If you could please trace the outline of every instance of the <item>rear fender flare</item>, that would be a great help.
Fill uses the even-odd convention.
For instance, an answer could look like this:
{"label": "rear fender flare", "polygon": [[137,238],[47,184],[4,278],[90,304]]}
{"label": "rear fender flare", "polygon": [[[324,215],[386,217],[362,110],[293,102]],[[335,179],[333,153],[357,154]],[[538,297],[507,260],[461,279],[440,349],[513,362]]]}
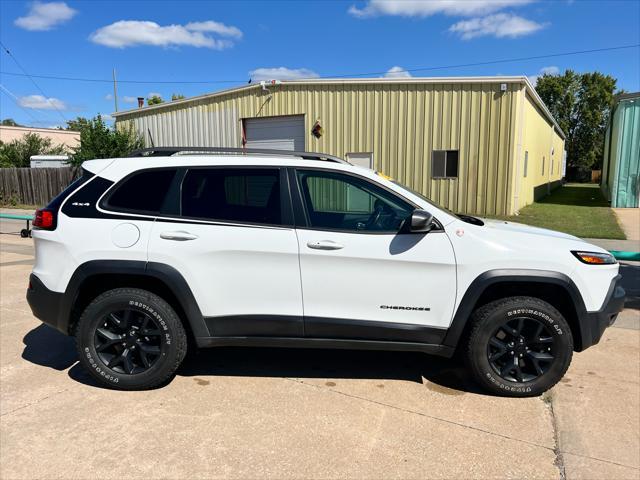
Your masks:
{"label": "rear fender flare", "polygon": [[209,336],[202,314],[191,290],[182,275],[174,268],[165,264],[153,262],[116,260],[97,260],[84,263],[78,267],[72,276],[63,297],[58,324],[58,329],[62,331],[68,331],[73,308],[83,284],[92,277],[102,275],[135,275],[139,277],[148,277],[162,282],[172,291],[185,314],[195,337],[204,337]]}

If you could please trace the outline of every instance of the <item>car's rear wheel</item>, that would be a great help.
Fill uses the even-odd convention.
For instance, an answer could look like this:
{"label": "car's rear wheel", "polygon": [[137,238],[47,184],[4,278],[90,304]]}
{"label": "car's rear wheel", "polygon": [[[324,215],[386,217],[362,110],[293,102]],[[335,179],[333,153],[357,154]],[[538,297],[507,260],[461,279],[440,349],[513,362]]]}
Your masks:
{"label": "car's rear wheel", "polygon": [[101,384],[113,388],[132,390],[150,389],[162,385],[171,378],[184,358],[187,348],[187,338],[181,321],[170,305],[157,295],[141,289],[120,288],[105,292],[92,301],[82,314],[76,327],[76,340],[80,361]]}
{"label": "car's rear wheel", "polygon": [[573,350],[573,343],[571,331],[564,317],[550,304],[539,299],[531,297],[511,297],[491,302],[474,312],[472,320],[473,324],[467,348],[467,361],[476,380],[487,389],[498,394],[512,396],[532,396],[539,395],[553,386],[563,377],[571,361]]}

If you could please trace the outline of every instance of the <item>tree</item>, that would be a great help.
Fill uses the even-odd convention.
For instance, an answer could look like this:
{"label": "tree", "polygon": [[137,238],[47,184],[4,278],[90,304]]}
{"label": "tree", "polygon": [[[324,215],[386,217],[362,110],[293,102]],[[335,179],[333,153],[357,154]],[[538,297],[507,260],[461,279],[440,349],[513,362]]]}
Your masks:
{"label": "tree", "polygon": [[605,131],[613,103],[616,89],[616,80],[612,77],[598,72],[579,74],[571,70],[567,70],[561,75],[552,75],[546,74],[537,79],[536,90],[566,135],[567,165],[567,176],[581,181],[590,178],[590,171],[599,166],[602,159]]}
{"label": "tree", "polygon": [[99,115],[92,119],[88,120],[86,125],[81,129],[80,142],[79,146],[75,147],[71,159],[71,163],[75,165],[80,165],[83,161],[93,159],[122,157],[128,155],[131,151],[144,148],[144,140],[134,131],[132,125],[128,128],[122,128],[110,127],[103,121],[101,116]]}
{"label": "tree", "polygon": [[30,167],[30,157],[34,155],[62,155],[68,153],[63,145],[54,145],[51,139],[43,137],[34,133],[27,133],[22,137],[7,143],[0,141],[0,167],[4,168],[11,167]]}
{"label": "tree", "polygon": [[78,117],[74,120],[70,120],[66,122],[65,130],[76,131],[80,132],[86,127],[90,124],[90,120],[84,117]]}
{"label": "tree", "polygon": [[153,96],[147,98],[147,105],[149,105],[149,106],[163,103],[164,101],[161,97],[157,95],[153,95]]}
{"label": "tree", "polygon": [[184,95],[180,94],[173,93],[171,99],[173,101],[184,99],[185,97]]}
{"label": "tree", "polygon": [[5,118],[7,119],[3,119],[0,123],[0,125],[5,126],[12,126],[19,127],[23,125],[18,124],[16,121],[11,118]]}

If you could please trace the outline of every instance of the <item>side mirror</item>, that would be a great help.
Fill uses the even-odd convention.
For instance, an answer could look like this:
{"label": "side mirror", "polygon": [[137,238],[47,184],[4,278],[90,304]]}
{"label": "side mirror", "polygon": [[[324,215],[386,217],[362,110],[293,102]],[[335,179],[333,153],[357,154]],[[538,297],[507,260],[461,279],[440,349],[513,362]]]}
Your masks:
{"label": "side mirror", "polygon": [[418,210],[414,210],[410,218],[410,226],[409,231],[412,233],[425,233],[430,231],[433,227],[433,215],[426,211],[417,209]]}

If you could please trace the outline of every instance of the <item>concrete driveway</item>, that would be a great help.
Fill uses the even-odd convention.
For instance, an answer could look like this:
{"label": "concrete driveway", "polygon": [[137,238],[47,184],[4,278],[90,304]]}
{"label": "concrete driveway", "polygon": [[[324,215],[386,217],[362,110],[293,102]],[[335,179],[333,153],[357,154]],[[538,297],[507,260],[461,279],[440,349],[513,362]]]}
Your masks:
{"label": "concrete driveway", "polygon": [[0,235],[0,478],[366,478],[640,478],[640,347],[638,310],[626,310],[620,327],[608,329],[600,345],[576,355],[565,379],[544,398],[510,399],[489,396],[477,390],[461,366],[454,362],[420,354],[321,350],[224,349],[206,350],[189,359],[169,386],[149,392],[115,392],[98,387],[78,364],[72,340],[39,323],[31,314],[24,297],[33,255],[31,240]]}

